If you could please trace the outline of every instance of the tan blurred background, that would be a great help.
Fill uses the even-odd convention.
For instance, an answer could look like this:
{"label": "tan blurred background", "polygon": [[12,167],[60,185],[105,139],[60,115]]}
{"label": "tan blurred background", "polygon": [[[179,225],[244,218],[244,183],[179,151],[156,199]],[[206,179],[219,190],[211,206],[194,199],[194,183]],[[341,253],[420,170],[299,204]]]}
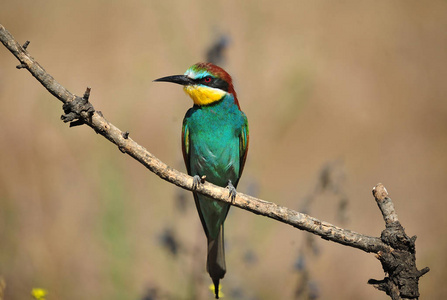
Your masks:
{"label": "tan blurred background", "polygon": [[[395,204],[399,218],[409,235],[417,235],[417,267],[429,266],[432,270],[420,280],[421,299],[442,299],[447,292],[447,221],[446,214],[447,174],[447,1],[394,1],[111,1],[1,0],[0,21],[21,43],[30,40],[29,52],[57,80],[72,92],[82,96],[86,86],[92,86],[91,102],[106,118],[169,165],[185,172],[181,156],[180,137],[182,117],[192,103],[178,86],[151,82],[158,77],[183,73],[190,65],[204,59],[206,50],[222,33],[230,39],[223,66],[233,76],[241,105],[249,118],[251,138],[248,161],[238,190],[300,211],[318,183],[321,170],[328,163],[334,165],[337,187],[344,192],[348,203],[340,219],[340,195],[329,190],[314,197],[309,212],[318,218],[368,235],[379,236],[384,224],[370,191],[378,181],[385,184]],[[35,286],[49,290],[48,299],[212,299],[205,267],[205,238],[190,194],[159,179],[87,127],[70,128],[60,121],[61,105],[25,70],[15,70],[18,61],[1,45],[0,54],[0,276],[6,284],[5,299],[31,299],[30,292]],[[382,268],[373,255],[315,238],[309,245],[308,234],[266,218],[233,208],[226,222],[227,274],[222,284],[226,299],[293,299],[300,288],[306,290],[296,298],[316,297],[320,299],[389,299],[366,283],[369,278],[383,279]],[[177,246],[168,252],[166,245]]]}

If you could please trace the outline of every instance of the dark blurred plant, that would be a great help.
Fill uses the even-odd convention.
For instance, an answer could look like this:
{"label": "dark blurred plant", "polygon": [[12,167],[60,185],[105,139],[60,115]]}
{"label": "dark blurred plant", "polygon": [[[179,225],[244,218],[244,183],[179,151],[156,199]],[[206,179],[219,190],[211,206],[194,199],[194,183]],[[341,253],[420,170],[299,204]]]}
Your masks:
{"label": "dark blurred plant", "polygon": [[225,57],[224,52],[230,43],[230,39],[228,35],[222,34],[220,34],[213,43],[208,49],[206,52],[206,61],[221,66],[225,63]]}
{"label": "dark blurred plant", "polygon": [[162,247],[166,249],[170,253],[174,256],[177,256],[178,252],[179,252],[180,244],[174,233],[174,231],[170,228],[165,228],[159,237],[159,241]]}
{"label": "dark blurred plant", "polygon": [[[347,211],[348,201],[345,191],[345,172],[342,160],[336,160],[325,163],[317,176],[316,183],[312,191],[302,200],[300,212],[310,213],[312,204],[316,202],[319,196],[326,193],[338,200],[336,216],[342,224],[348,221]],[[306,237],[299,250],[297,259],[295,260],[294,267],[299,276],[297,286],[295,292],[295,299],[318,299],[320,294],[318,283],[312,279],[309,271],[307,261],[320,255],[320,249],[314,234],[306,233]]]}

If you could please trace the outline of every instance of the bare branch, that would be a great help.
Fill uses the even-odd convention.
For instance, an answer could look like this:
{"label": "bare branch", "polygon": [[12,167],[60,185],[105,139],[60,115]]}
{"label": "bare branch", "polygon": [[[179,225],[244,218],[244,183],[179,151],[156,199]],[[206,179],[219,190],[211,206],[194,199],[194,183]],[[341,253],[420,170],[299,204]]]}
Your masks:
{"label": "bare branch", "polygon": [[416,266],[415,247],[416,236],[411,237],[407,236],[404,229],[399,221],[392,202],[385,187],[380,183],[374,187],[372,192],[381,211],[387,228],[381,233],[381,240],[392,247],[394,251],[388,252],[381,252],[377,253],[377,257],[380,261],[384,270],[389,276],[381,280],[370,279],[368,283],[385,292],[394,300],[405,298],[411,299],[415,299],[419,297],[418,282],[419,278],[428,272],[429,268],[418,270]]}
{"label": "bare branch", "polygon": [[[288,208],[237,192],[235,199],[230,198],[228,189],[220,187],[204,181],[196,187],[193,184],[193,177],[171,168],[129,137],[129,132],[123,132],[105,119],[100,111],[95,111],[93,107],[88,101],[90,90],[88,87],[83,97],[76,96],[63,87],[31,57],[26,49],[28,42],[22,47],[0,23],[0,40],[5,46],[20,62],[22,67],[27,69],[49,92],[64,103],[63,108],[65,113],[62,117],[64,122],[71,122],[70,126],[86,124],[117,146],[120,151],[131,156],[159,177],[184,189],[197,192],[217,200],[229,203],[245,210],[274,219],[302,230],[310,232],[327,240],[362,250],[366,252],[374,252],[382,263],[384,269],[390,276],[381,281],[370,280],[370,283],[392,295],[396,295],[408,298],[418,297],[417,279],[429,270],[418,271],[415,264],[414,247],[415,237],[410,238],[406,235],[395,214],[393,205],[383,185],[377,185],[374,190],[374,195],[386,222],[386,228],[380,238],[368,236],[352,231],[344,229]],[[403,279],[402,275],[410,275],[411,284],[406,284],[402,289],[402,282],[395,282]],[[403,260],[408,260],[409,267],[402,269]]]}

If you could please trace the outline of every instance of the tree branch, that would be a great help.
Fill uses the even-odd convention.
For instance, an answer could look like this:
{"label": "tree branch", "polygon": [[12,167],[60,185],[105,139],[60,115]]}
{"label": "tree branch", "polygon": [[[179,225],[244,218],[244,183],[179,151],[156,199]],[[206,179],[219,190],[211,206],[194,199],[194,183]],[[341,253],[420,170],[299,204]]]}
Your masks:
{"label": "tree branch", "polygon": [[[200,184],[197,188],[193,188],[193,178],[166,165],[143,147],[131,139],[128,132],[123,132],[104,118],[101,112],[95,111],[93,107],[88,101],[90,88],[88,88],[83,97],[76,96],[63,87],[50,75],[31,57],[26,49],[28,42],[22,47],[0,23],[0,40],[4,45],[20,62],[19,68],[26,68],[51,94],[64,103],[63,107],[65,114],[61,119],[65,122],[71,122],[70,126],[85,124],[119,147],[120,151],[129,155],[138,161],[157,176],[184,189],[197,192],[217,200],[229,203],[245,210],[274,219],[302,230],[310,232],[327,240],[369,252],[376,253],[383,264],[383,257],[393,255],[395,251],[394,247],[399,245],[384,239],[383,234],[381,238],[368,236],[352,231],[344,229],[288,208],[247,195],[238,192],[234,200],[230,199],[228,190],[207,182]],[[388,213],[389,210],[379,204],[386,222],[396,223],[397,216],[393,217],[392,213]],[[418,273],[419,277],[429,271],[423,272]],[[391,199],[386,197],[387,201],[392,204]],[[414,240],[410,238],[413,242],[413,248],[409,247],[414,250]],[[415,269],[415,258],[413,254],[414,264]],[[385,289],[382,284],[379,288]],[[385,271],[390,271],[383,266]],[[375,195],[378,191],[376,186]],[[390,216],[385,219],[385,215]]]}
{"label": "tree branch", "polygon": [[394,251],[388,252],[379,251],[376,257],[381,261],[384,271],[390,275],[382,280],[369,279],[368,283],[385,292],[394,300],[403,299],[401,298],[415,299],[419,298],[418,283],[419,278],[428,272],[429,268],[418,270],[416,266],[415,247],[416,236],[411,237],[407,236],[404,229],[399,221],[392,202],[385,187],[379,183],[373,189],[373,194],[381,212],[387,228],[381,233],[381,240],[392,247]]}

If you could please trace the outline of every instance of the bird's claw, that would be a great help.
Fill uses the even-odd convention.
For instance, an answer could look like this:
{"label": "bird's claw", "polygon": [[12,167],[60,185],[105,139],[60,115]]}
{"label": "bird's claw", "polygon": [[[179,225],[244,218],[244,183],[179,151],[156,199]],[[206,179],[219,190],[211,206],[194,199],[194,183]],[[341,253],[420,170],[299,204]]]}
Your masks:
{"label": "bird's claw", "polygon": [[228,183],[227,187],[229,191],[229,198],[230,198],[232,203],[234,203],[235,198],[237,193],[236,189],[232,184],[231,180],[229,180]]}
{"label": "bird's claw", "polygon": [[200,184],[201,184],[205,183],[206,179],[206,175],[204,175],[200,177],[199,175],[195,175],[193,178],[193,185],[192,187],[193,189],[197,189],[199,185]]}
{"label": "bird's claw", "polygon": [[192,187],[194,190],[197,189],[198,186],[201,181],[201,179],[199,175],[195,175],[193,178],[193,183]]}

